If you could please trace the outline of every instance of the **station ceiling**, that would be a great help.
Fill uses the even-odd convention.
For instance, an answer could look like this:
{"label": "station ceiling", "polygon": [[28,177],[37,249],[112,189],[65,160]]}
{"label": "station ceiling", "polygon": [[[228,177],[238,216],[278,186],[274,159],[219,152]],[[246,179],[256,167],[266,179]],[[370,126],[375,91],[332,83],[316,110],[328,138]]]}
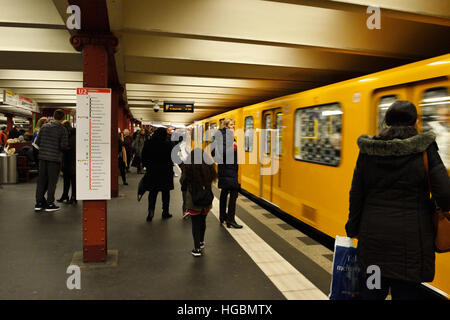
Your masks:
{"label": "station ceiling", "polygon": [[[145,121],[163,121],[188,124],[194,121],[235,108],[382,70],[450,52],[450,0],[281,0],[275,1],[253,0],[191,0],[173,1],[151,0],[105,0],[110,31],[120,39],[120,49],[115,57],[119,79],[125,89],[125,97],[133,117]],[[69,44],[70,32],[66,27],[68,0],[0,0],[0,86],[36,100],[41,107],[75,106],[75,88],[82,87],[82,56]],[[194,101],[195,113],[154,113],[153,100],[166,101]],[[373,13],[367,13],[367,7],[373,5],[380,7],[381,16],[380,29],[368,29],[366,22]]]}

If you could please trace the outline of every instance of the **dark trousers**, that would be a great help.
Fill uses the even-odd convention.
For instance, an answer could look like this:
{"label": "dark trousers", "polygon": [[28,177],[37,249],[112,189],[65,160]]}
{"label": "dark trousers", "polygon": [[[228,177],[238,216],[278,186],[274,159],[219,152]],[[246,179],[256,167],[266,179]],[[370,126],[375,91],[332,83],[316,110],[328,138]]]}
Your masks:
{"label": "dark trousers", "polygon": [[400,280],[382,277],[381,278],[381,289],[368,289],[366,282],[366,278],[362,279],[361,290],[361,300],[385,300],[388,294],[390,288],[392,300],[417,300],[421,299],[421,292],[420,283],[418,283]]}
{"label": "dark trousers", "polygon": [[[158,190],[153,190],[149,192],[148,199],[148,212],[154,214],[157,196],[159,192]],[[170,190],[165,190],[167,191],[160,191],[162,192],[163,214],[169,214],[170,194]]]}
{"label": "dark trousers", "polygon": [[71,197],[75,199],[76,199],[76,175],[68,172],[63,172],[63,179],[64,183],[63,188],[63,193],[61,198],[68,198],[69,196],[69,192],[71,186],[72,188]]}
{"label": "dark trousers", "polygon": [[[48,202],[46,203],[50,204],[54,203],[55,199],[55,192],[59,174],[60,168],[60,162],[55,162],[43,160],[39,160],[39,174],[37,183],[36,194],[36,202],[37,204]],[[45,194],[47,190],[47,202],[45,199]]]}
{"label": "dark trousers", "polygon": [[185,211],[186,209],[186,204],[185,206],[186,200],[186,190],[182,190],[182,199],[183,201],[182,206],[182,210]]}
{"label": "dark trousers", "polygon": [[[220,219],[224,221],[231,222],[235,222],[235,218],[236,202],[238,195],[238,190],[232,189],[223,189],[221,190],[220,199]],[[228,203],[228,211],[226,211],[227,207],[227,204],[228,194],[230,194],[230,197]]]}
{"label": "dark trousers", "polygon": [[204,242],[204,238],[206,227],[206,214],[198,214],[196,215],[191,215],[192,227],[192,233],[194,241],[194,248],[196,249],[200,249],[200,242]]}
{"label": "dark trousers", "polygon": [[126,183],[126,167],[124,161],[121,159],[120,158],[118,162],[119,164],[119,168],[123,184],[124,183]]}
{"label": "dark trousers", "polygon": [[127,151],[126,153],[127,159],[127,163],[126,170],[129,171],[131,163],[132,156],[131,152]]}

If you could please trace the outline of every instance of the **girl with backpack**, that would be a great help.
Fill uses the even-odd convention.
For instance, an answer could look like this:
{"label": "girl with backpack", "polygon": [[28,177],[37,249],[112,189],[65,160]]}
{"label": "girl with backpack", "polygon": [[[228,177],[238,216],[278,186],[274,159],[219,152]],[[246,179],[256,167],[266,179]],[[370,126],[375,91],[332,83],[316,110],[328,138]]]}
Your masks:
{"label": "girl with backpack", "polygon": [[191,253],[195,257],[199,257],[203,255],[202,250],[205,244],[204,239],[206,227],[206,217],[212,207],[214,196],[211,189],[211,185],[217,178],[217,172],[212,160],[202,149],[196,148],[190,154],[184,164],[183,172],[180,181],[182,188],[186,190],[185,207],[191,217],[192,225],[192,232],[194,243],[194,248]]}

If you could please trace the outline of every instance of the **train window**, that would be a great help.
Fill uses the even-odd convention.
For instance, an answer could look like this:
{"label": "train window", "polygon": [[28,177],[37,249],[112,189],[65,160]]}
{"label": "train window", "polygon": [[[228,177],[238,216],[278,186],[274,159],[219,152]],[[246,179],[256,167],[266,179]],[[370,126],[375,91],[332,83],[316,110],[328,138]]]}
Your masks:
{"label": "train window", "polygon": [[197,128],[199,129],[198,132],[198,138],[200,143],[203,143],[203,137],[204,139],[203,130],[203,125],[201,125]]}
{"label": "train window", "polygon": [[391,105],[398,99],[397,95],[388,95],[381,97],[381,98],[378,104],[378,132],[380,132],[383,127],[384,120],[386,112]]}
{"label": "train window", "polygon": [[426,90],[423,95],[420,105],[421,109],[422,125],[422,131],[426,131],[433,130],[436,134],[436,142],[439,148],[439,153],[442,160],[448,170],[450,167],[450,132],[449,128],[450,122],[450,97],[447,88],[443,87],[438,87]]}
{"label": "train window", "polygon": [[210,141],[211,139],[210,125],[209,123],[205,123],[205,133],[204,138],[205,136],[205,141]]}
{"label": "train window", "polygon": [[295,128],[294,155],[295,159],[305,161],[335,166],[338,166],[340,162],[341,136],[342,120],[342,110],[339,103],[326,104],[328,105],[316,106],[307,108],[297,109],[295,113]]}
{"label": "train window", "polygon": [[253,139],[254,125],[254,121],[252,116],[249,116],[245,118],[245,143],[244,141],[245,148],[245,152],[252,152],[253,150]]}
{"label": "train window", "polygon": [[264,150],[265,154],[270,154],[271,146],[271,114],[269,113],[264,116],[264,125],[265,123],[264,130],[264,139],[265,143],[264,144]]}
{"label": "train window", "polygon": [[283,131],[282,124],[282,113],[280,112],[279,111],[276,115],[276,132],[277,136],[276,153],[277,156],[281,156],[282,152],[282,129]]}

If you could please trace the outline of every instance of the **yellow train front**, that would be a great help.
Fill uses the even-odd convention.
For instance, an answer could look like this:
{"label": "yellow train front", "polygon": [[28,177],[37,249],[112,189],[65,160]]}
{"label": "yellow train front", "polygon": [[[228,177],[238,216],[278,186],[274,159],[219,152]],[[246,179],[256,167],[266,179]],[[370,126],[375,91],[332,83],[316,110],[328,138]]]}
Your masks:
{"label": "yellow train front", "polygon": [[[434,129],[432,125],[441,116],[448,127],[450,103],[450,54],[442,56],[311,90],[274,99],[234,110],[194,123],[194,134],[203,139],[205,146],[211,139],[212,131],[219,128],[223,118],[235,119],[236,135],[241,157],[239,175],[242,189],[255,196],[262,199],[286,213],[333,238],[337,235],[345,235],[344,225],[347,221],[349,194],[353,172],[359,150],[355,141],[362,134],[376,135],[387,108],[396,100],[409,100],[418,107],[420,130]],[[436,278],[430,285],[441,294],[450,296],[450,252],[436,255]],[[448,128],[445,132],[438,133],[437,142],[440,147],[440,155],[449,171],[450,165]]]}

